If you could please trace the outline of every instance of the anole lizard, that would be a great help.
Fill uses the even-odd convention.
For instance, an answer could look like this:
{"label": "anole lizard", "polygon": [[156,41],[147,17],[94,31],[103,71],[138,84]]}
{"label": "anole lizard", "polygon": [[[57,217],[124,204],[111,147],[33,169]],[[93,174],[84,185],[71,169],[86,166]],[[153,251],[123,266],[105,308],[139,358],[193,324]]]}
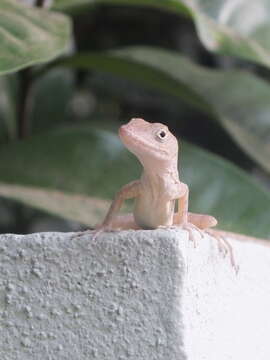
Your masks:
{"label": "anole lizard", "polygon": [[[217,220],[213,217],[209,215],[197,214],[188,212],[188,208],[189,190],[188,186],[180,181],[178,171],[178,143],[176,138],[169,130],[167,126],[159,123],[151,123],[139,118],[134,118],[126,124],[121,126],[119,130],[119,136],[124,145],[137,157],[143,167],[143,172],[140,179],[132,182],[122,187],[115,197],[103,222],[95,228],[93,238],[96,238],[101,231],[111,231],[117,229],[154,229],[162,227],[171,227],[176,226],[185,229],[189,232],[190,238],[196,244],[194,236],[194,230],[200,233],[202,238],[206,231],[218,240],[219,247],[225,249],[225,252],[229,252],[232,266],[236,269],[234,258],[231,246],[225,238],[226,233],[208,229],[217,225]],[[135,197],[135,204],[133,214],[123,215],[116,216],[124,200]],[[177,201],[177,210],[175,213],[175,207]],[[228,235],[236,235],[229,232]],[[240,238],[245,238],[245,236],[240,236]]]}
{"label": "anole lizard", "polygon": [[[196,227],[200,229],[205,229],[217,225],[217,220],[212,216],[188,213],[188,197],[189,191],[188,186],[180,181],[178,171],[178,141],[165,125],[158,123],[150,123],[142,119],[136,118],[119,128],[119,136],[123,144],[136,156],[143,166],[143,172],[141,178],[130,183],[122,187],[116,195],[102,224],[96,228],[96,233],[101,230],[111,230],[116,228],[155,229],[159,227],[169,227],[175,225],[190,229]],[[115,216],[119,210],[124,200],[131,198],[136,198],[133,215]],[[175,204],[178,200],[178,210],[175,214]]]}

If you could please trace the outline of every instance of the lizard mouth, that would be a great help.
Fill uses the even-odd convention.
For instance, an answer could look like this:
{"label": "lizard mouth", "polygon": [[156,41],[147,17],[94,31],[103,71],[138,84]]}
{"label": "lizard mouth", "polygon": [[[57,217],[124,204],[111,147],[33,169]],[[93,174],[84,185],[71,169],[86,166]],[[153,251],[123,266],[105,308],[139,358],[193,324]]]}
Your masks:
{"label": "lizard mouth", "polygon": [[121,140],[128,149],[133,152],[138,152],[136,151],[137,149],[139,154],[140,150],[138,145],[141,145],[144,153],[146,149],[150,153],[156,153],[161,154],[167,157],[168,155],[167,151],[158,147],[153,146],[155,145],[150,145],[147,141],[143,140],[142,140],[140,136],[134,134],[134,132],[129,130],[127,126],[128,125],[122,125],[119,130],[119,136]]}

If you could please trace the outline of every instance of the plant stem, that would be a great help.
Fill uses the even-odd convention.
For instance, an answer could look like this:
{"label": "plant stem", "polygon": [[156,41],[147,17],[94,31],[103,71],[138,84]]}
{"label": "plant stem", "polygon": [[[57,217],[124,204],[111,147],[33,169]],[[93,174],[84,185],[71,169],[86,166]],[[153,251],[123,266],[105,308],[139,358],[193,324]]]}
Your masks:
{"label": "plant stem", "polygon": [[27,102],[28,104],[28,97],[31,86],[31,72],[30,68],[26,68],[28,69],[21,70],[18,75],[19,75],[19,82],[20,82],[19,86],[20,88],[19,93],[19,97],[17,109],[18,132],[18,138],[20,139],[24,138],[28,135],[29,127],[28,121],[29,117]]}
{"label": "plant stem", "polygon": [[36,0],[35,5],[37,7],[44,7],[46,0]]}
{"label": "plant stem", "polygon": [[[29,100],[29,94],[31,89],[32,83],[32,77],[31,68],[27,68],[22,70],[18,73],[19,77],[19,83],[20,81],[19,88],[20,88],[19,93],[19,97],[17,111],[18,136],[19,139],[25,138],[29,132],[29,108],[28,104]],[[44,7],[46,0],[36,0],[35,5],[37,7]]]}

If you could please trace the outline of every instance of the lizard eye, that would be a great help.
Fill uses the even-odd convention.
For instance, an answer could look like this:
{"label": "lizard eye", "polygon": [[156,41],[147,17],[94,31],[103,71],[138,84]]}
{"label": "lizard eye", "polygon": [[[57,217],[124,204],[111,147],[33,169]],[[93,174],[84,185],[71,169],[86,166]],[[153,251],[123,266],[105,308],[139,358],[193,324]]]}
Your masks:
{"label": "lizard eye", "polygon": [[159,130],[156,134],[156,136],[157,140],[161,141],[165,140],[166,136],[167,136],[167,132],[164,130]]}

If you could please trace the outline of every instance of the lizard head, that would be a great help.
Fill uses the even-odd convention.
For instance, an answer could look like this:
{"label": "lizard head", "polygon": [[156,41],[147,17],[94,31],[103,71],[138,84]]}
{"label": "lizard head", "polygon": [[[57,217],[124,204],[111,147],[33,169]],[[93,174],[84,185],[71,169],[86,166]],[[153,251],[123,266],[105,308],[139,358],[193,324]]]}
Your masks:
{"label": "lizard head", "polygon": [[119,135],[122,142],[140,161],[145,166],[155,166],[158,162],[158,166],[164,164],[166,167],[174,162],[177,166],[178,150],[178,143],[176,138],[169,130],[167,126],[160,123],[151,123],[139,118],[135,118],[130,120],[127,124],[121,126],[119,130]]}

